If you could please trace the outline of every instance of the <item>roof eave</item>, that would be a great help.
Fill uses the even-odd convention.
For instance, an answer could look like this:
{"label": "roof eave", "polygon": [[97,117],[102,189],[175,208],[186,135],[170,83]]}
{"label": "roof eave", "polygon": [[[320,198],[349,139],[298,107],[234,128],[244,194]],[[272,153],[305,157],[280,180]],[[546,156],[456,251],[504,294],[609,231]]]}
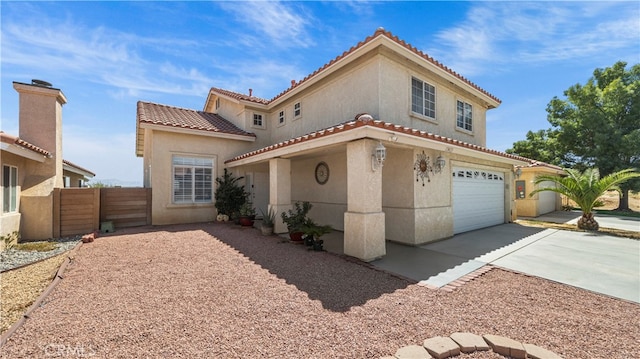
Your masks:
{"label": "roof eave", "polygon": [[0,142],[0,150],[8,152],[14,154],[18,156],[39,162],[43,162],[46,160],[47,156],[23,147],[18,145],[6,143],[4,142]]}

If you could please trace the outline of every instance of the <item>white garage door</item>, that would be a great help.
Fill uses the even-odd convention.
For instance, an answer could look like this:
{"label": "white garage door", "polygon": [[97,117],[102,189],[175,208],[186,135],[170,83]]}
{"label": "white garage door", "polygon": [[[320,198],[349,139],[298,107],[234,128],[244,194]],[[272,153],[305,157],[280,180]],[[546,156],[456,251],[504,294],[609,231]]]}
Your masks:
{"label": "white garage door", "polygon": [[500,172],[496,172],[478,169],[455,167],[453,171],[452,185],[453,195],[454,229],[454,233],[460,233],[490,226],[504,223],[504,174]]}
{"label": "white garage door", "polygon": [[[556,210],[556,196],[557,196],[556,192],[548,191],[538,192],[538,215],[540,215],[552,212]],[[539,184],[539,188],[552,187],[556,185],[552,182],[546,181],[548,182],[543,182]]]}

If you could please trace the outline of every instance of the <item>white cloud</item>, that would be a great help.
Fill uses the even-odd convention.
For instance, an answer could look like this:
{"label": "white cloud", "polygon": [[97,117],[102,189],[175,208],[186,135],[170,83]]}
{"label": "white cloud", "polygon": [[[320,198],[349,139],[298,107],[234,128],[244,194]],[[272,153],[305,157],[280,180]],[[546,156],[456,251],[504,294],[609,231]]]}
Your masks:
{"label": "white cloud", "polygon": [[628,51],[636,49],[640,38],[640,9],[634,3],[594,3],[590,2],[572,3],[539,2],[535,3],[509,2],[485,2],[474,4],[463,21],[452,28],[444,30],[437,34],[434,49],[427,51],[459,72],[469,76],[508,67],[511,63],[526,64],[540,64],[593,57],[616,51]]}
{"label": "white cloud", "polygon": [[[54,77],[58,74],[63,74],[68,78],[113,87],[117,90],[110,92],[138,97],[142,92],[161,93],[200,96],[205,93],[208,80],[198,69],[191,67],[179,67],[167,62],[154,62],[152,53],[160,51],[166,53],[171,52],[179,54],[181,48],[186,49],[195,46],[195,42],[188,40],[143,37],[102,27],[89,28],[70,21],[58,23],[44,17],[37,17],[40,21],[8,21],[4,19],[2,39],[2,65],[13,65],[23,68],[27,68],[34,73],[49,74]],[[186,80],[190,81],[189,87],[179,86]]]}
{"label": "white cloud", "polygon": [[307,47],[314,44],[313,40],[306,28],[312,24],[312,17],[303,7],[298,4],[275,1],[248,1],[234,2],[221,2],[220,7],[224,10],[235,15],[236,20],[245,24],[247,29],[252,29],[253,33],[240,33],[236,34],[238,41],[260,47],[265,47],[268,43],[282,48],[299,47]]}

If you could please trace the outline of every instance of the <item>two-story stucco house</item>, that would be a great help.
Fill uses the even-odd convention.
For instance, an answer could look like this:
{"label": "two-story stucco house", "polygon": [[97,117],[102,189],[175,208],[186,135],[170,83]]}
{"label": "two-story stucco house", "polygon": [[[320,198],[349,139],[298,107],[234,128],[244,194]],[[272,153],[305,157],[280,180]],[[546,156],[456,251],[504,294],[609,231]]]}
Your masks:
{"label": "two-story stucco house", "polygon": [[[201,111],[144,102],[138,102],[136,153],[144,158],[144,186],[153,188],[152,224],[210,221],[217,215],[214,206],[215,179],[226,168],[238,175],[245,176],[254,206],[266,211],[268,207],[280,213],[291,208],[296,201],[310,201],[313,205],[310,218],[344,232],[344,253],[368,261],[385,255],[385,240],[417,245],[448,237],[458,233],[512,221],[517,214],[512,186],[516,166],[529,166],[530,160],[486,148],[486,112],[500,105],[500,100],[467,79],[383,29],[378,29],[374,34],[300,81],[293,81],[288,89],[269,100],[221,89],[211,88]],[[287,229],[277,216],[276,232],[283,233]]]}
{"label": "two-story stucco house", "polygon": [[0,196],[2,207],[0,213],[0,236],[5,236],[18,231],[23,239],[32,240],[45,240],[53,237],[53,192],[54,188],[73,187],[82,187],[84,182],[95,176],[93,172],[63,159],[62,154],[62,106],[68,101],[62,91],[43,81],[33,80],[31,84],[14,82],[13,87],[19,94],[19,137],[0,131],[0,159],[2,175],[1,181],[2,189]]}

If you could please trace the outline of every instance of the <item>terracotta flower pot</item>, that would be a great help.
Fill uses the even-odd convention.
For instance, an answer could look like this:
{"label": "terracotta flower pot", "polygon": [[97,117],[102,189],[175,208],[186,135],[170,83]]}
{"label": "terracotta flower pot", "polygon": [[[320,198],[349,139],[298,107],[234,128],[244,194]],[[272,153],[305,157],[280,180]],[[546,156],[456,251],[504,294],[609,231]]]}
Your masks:
{"label": "terracotta flower pot", "polygon": [[289,233],[290,239],[291,241],[296,242],[302,242],[303,240],[302,236],[303,236],[304,233],[302,232],[291,232]]}

